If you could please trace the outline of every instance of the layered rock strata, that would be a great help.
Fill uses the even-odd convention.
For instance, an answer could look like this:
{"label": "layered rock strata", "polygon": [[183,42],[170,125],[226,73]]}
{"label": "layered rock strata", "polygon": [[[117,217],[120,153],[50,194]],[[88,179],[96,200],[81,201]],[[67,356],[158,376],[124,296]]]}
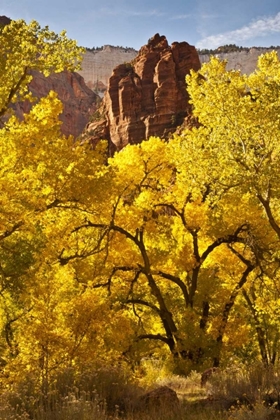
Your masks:
{"label": "layered rock strata", "polygon": [[[278,57],[280,57],[280,47],[272,48],[262,48],[252,47],[252,48],[245,50],[227,53],[223,53],[213,54],[221,60],[227,60],[227,67],[226,65],[227,70],[239,70],[243,74],[249,74],[255,71],[257,66],[257,62],[260,55],[267,53],[274,50],[278,53]],[[199,56],[200,60],[202,64],[206,63],[210,60],[211,54],[203,54]]]}
{"label": "layered rock strata", "polygon": [[123,63],[129,62],[135,58],[138,52],[132,48],[115,47],[109,45],[105,45],[101,48],[88,50],[84,54],[81,68],[78,72],[84,79],[88,87],[90,88],[101,96],[103,96],[108,86],[108,81],[115,67]]}
{"label": "layered rock strata", "polygon": [[169,46],[165,36],[156,35],[149,40],[147,45],[143,46],[134,60],[130,63],[120,65],[115,68],[109,80],[108,88],[95,120],[87,126],[86,135],[90,136],[90,140],[94,145],[100,138],[109,140],[111,154],[116,150],[120,150],[128,144],[136,144],[152,136],[157,136],[165,138],[176,129],[190,113],[190,107],[186,90],[185,76],[189,73],[191,69],[197,70],[201,67],[196,49],[185,42],[176,42]]}

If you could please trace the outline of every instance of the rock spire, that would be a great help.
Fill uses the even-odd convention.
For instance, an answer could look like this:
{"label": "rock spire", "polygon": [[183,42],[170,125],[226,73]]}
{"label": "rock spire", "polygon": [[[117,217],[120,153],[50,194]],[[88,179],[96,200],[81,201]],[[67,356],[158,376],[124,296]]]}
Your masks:
{"label": "rock spire", "polygon": [[198,70],[200,66],[200,62],[196,48],[185,42],[175,42],[169,47],[166,37],[157,34],[148,41],[147,45],[143,46],[136,57],[132,62],[120,65],[115,68],[110,78],[108,88],[100,108],[93,117],[93,122],[89,123],[86,130],[85,137],[89,137],[93,145],[101,139],[108,139],[110,147],[110,155],[116,150],[120,150],[128,144],[136,144],[152,136],[158,136],[167,138],[169,134],[175,131],[177,126],[181,124],[191,111],[186,90],[185,78],[191,69]]}

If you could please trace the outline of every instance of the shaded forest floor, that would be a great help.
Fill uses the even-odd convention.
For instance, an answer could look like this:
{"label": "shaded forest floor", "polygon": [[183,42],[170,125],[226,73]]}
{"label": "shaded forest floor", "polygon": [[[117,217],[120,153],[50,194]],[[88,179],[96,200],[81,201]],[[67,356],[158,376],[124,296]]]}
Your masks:
{"label": "shaded forest floor", "polygon": [[[115,420],[119,419],[128,420],[267,420],[280,419],[279,401],[280,391],[280,382],[278,372],[258,366],[251,369],[217,373],[211,377],[205,387],[201,387],[201,375],[195,371],[186,377],[175,375],[170,375],[164,378],[159,378],[148,387],[144,387],[129,378],[120,371],[110,368],[86,373],[73,383],[73,377],[67,372],[56,378],[55,385],[51,386],[45,394],[36,389],[34,382],[28,378],[12,390],[7,391],[3,390],[0,396],[0,420]],[[167,399],[151,400],[151,404],[144,403],[143,396],[148,395],[150,389],[161,389],[174,390],[180,400],[176,402]]]}

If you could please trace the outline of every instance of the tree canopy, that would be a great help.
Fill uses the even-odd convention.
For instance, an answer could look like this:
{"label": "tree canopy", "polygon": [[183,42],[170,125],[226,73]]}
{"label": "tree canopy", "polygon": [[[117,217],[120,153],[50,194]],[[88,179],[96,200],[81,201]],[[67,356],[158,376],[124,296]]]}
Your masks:
{"label": "tree canopy", "polygon": [[279,199],[279,126],[280,64],[275,52],[260,56],[257,71],[248,76],[236,71],[226,71],[226,64],[215,58],[187,77],[188,90],[198,126],[167,141],[154,137],[137,145],[130,145],[110,159],[106,155],[106,145],[103,141],[93,150],[61,135],[59,117],[62,107],[54,92],[34,103],[30,113],[21,121],[11,114],[10,103],[29,97],[28,88],[32,68],[47,74],[78,65],[81,51],[64,33],[57,35],[33,22],[16,21],[1,30],[1,72],[0,105],[3,124],[0,133],[1,164],[0,169],[1,199],[0,216],[0,262],[1,360],[6,383],[14,384],[24,374],[32,375],[45,393],[59,370],[73,365],[78,372],[89,363],[126,363],[135,367],[146,357],[170,359],[183,371],[227,364],[228,360],[248,360],[258,357],[264,364],[277,363],[279,356],[279,249],[280,232]]}

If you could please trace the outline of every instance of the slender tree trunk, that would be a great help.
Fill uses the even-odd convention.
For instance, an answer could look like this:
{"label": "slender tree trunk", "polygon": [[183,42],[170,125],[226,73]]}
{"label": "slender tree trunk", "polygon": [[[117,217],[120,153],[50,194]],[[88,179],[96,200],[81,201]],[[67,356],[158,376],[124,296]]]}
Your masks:
{"label": "slender tree trunk", "polygon": [[258,339],[258,343],[261,355],[262,361],[265,366],[268,366],[269,362],[267,350],[266,345],[265,334],[264,330],[260,327],[259,319],[258,318],[257,313],[249,296],[245,290],[242,291],[244,297],[253,316],[255,323],[255,327]]}
{"label": "slender tree trunk", "polygon": [[213,367],[219,367],[220,363],[220,357],[222,349],[223,343],[223,339],[225,331],[228,321],[231,310],[235,302],[237,296],[243,286],[246,282],[250,273],[255,267],[254,265],[248,262],[248,265],[236,287],[234,288],[228,301],[225,305],[223,310],[222,319],[219,330],[218,335],[216,339],[217,347],[216,355],[213,359]]}

